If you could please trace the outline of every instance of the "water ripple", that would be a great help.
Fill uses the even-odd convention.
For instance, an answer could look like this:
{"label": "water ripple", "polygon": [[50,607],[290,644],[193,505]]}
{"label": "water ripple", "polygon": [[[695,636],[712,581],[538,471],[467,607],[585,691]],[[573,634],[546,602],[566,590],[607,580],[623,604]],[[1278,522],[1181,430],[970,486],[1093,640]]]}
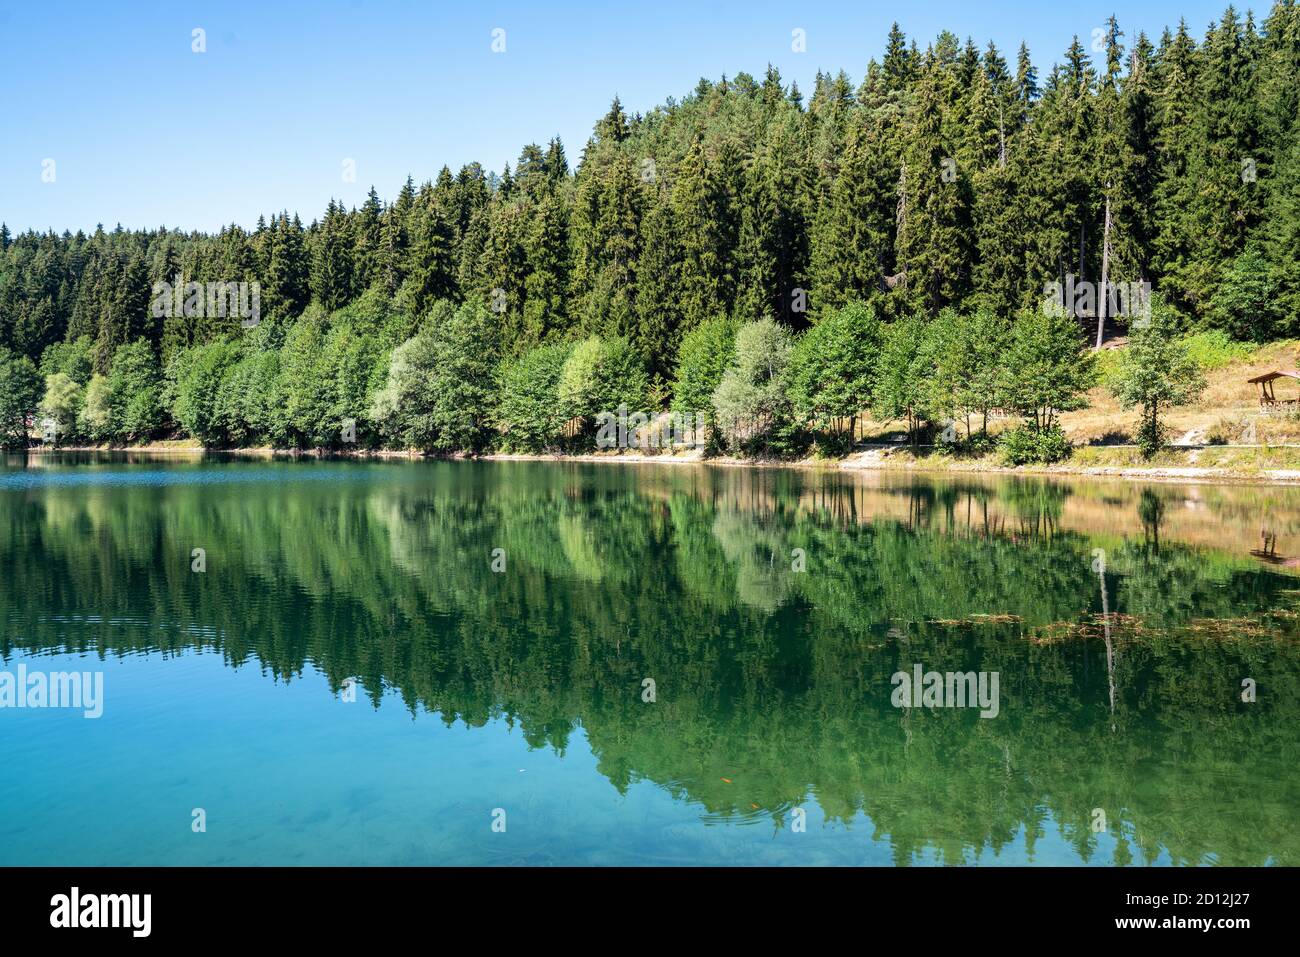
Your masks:
{"label": "water ripple", "polygon": [[219,470],[187,471],[156,469],[144,471],[133,469],[98,472],[49,472],[42,470],[28,470],[0,473],[0,490],[19,490],[37,488],[91,486],[119,487],[132,486],[148,486],[207,485],[273,483],[281,484],[303,481],[328,481],[335,482],[366,477],[365,473],[343,474],[336,468],[319,467],[296,472],[287,478],[281,469],[261,469],[244,472],[227,472]]}

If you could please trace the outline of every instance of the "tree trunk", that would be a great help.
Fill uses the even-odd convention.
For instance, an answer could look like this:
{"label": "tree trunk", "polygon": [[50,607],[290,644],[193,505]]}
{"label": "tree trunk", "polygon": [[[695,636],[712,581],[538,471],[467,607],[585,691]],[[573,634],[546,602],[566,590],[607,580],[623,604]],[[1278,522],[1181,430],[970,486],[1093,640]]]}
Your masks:
{"label": "tree trunk", "polygon": [[1005,169],[1006,165],[1006,143],[1005,128],[1003,116],[1003,108],[1001,103],[999,103],[999,169]]}
{"label": "tree trunk", "polygon": [[1109,236],[1111,225],[1111,202],[1108,194],[1105,206],[1105,218],[1103,236],[1102,267],[1099,295],[1097,336],[1094,351],[1099,350],[1102,346],[1104,334],[1104,326],[1107,315],[1109,302],[1108,279],[1110,243]]}
{"label": "tree trunk", "polygon": [[1085,268],[1086,256],[1086,230],[1085,225],[1081,220],[1079,236],[1079,282],[1082,283],[1086,281],[1086,272]]}

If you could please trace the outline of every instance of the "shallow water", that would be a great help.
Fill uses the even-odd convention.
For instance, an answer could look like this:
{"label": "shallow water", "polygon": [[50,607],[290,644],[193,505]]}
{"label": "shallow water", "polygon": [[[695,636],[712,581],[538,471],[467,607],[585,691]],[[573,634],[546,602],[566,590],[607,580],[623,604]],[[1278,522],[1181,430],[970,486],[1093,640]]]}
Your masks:
{"label": "shallow water", "polygon": [[[564,463],[373,462],[73,455],[8,459],[0,473],[0,672],[102,672],[103,717],[71,709],[0,707],[0,864],[1300,864],[1300,556],[1300,489]],[[998,675],[997,716],[982,718],[978,707],[895,707],[893,674],[929,671]]]}

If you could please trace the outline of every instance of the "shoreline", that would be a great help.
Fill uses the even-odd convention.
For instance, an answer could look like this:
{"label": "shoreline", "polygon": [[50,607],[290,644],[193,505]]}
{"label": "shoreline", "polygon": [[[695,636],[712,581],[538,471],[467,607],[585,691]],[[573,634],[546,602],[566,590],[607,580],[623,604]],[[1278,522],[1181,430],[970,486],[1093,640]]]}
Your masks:
{"label": "shoreline", "polygon": [[842,458],[807,458],[795,460],[725,456],[704,457],[698,450],[680,454],[606,453],[503,453],[439,455],[412,450],[325,450],[258,447],[224,449],[166,443],[153,443],[136,446],[74,446],[54,448],[35,447],[6,454],[53,455],[72,453],[92,453],[164,455],[229,455],[256,458],[446,459],[450,460],[564,462],[640,465],[645,464],[711,466],[734,468],[823,470],[828,471],[907,473],[927,475],[952,474],[1117,479],[1128,481],[1181,482],[1220,484],[1300,485],[1300,468],[1262,468],[1247,470],[1209,466],[1074,465],[1068,462],[1052,465],[1010,467],[981,460],[943,459],[940,465],[920,460],[890,461],[890,453],[907,449],[896,446],[880,446],[854,452]]}

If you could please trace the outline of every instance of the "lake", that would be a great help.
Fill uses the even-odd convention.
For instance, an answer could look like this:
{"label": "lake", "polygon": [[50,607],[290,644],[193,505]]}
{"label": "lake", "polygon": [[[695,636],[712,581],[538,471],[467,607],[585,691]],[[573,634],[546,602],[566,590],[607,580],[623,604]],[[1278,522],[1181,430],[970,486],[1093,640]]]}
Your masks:
{"label": "lake", "polygon": [[0,709],[0,865],[466,864],[801,865],[1300,864],[1300,488],[584,463],[277,460],[72,453],[7,459],[0,473],[0,672],[99,676],[101,716],[31,698]]}

